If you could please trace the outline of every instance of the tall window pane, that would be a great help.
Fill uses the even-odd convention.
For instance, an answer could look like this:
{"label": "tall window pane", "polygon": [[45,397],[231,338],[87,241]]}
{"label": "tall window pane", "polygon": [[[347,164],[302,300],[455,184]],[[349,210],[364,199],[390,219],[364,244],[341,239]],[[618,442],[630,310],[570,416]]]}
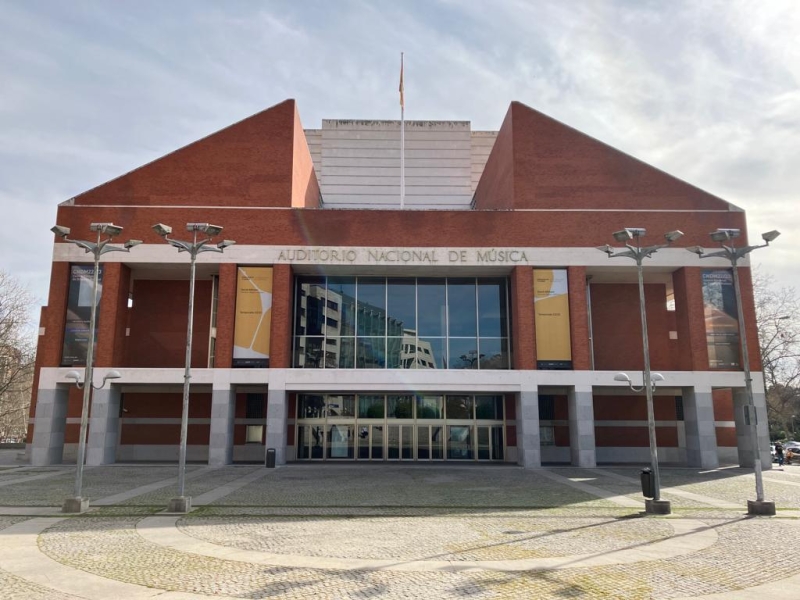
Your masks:
{"label": "tall window pane", "polygon": [[417,347],[414,359],[414,368],[423,369],[442,369],[446,368],[446,338],[419,338],[417,341]]}
{"label": "tall window pane", "polygon": [[474,279],[448,279],[448,315],[449,335],[459,337],[477,336],[476,284]]}
{"label": "tall window pane", "polygon": [[386,338],[382,337],[357,337],[356,362],[356,368],[364,369],[377,368],[385,368],[386,364],[385,357],[385,346]]}
{"label": "tall window pane", "polygon": [[478,308],[479,334],[483,337],[507,337],[508,326],[506,281],[502,279],[495,280],[479,280],[478,287]]}
{"label": "tall window pane", "polygon": [[449,342],[448,361],[448,367],[451,369],[475,369],[479,368],[479,362],[483,356],[478,353],[478,346],[476,338],[450,338]]}
{"label": "tall window pane", "polygon": [[417,293],[418,301],[418,314],[419,336],[446,336],[446,287],[444,279],[419,279]]}
{"label": "tall window pane", "polygon": [[358,312],[357,320],[358,326],[358,335],[373,336],[386,336],[386,283],[384,278],[359,278],[357,282],[357,290]]}
{"label": "tall window pane", "polygon": [[416,284],[414,279],[389,279],[387,285],[387,336],[402,336],[406,330],[416,332]]}
{"label": "tall window pane", "polygon": [[300,335],[322,335],[324,323],[325,291],[325,278],[300,278],[298,281],[295,310],[295,334]]}
{"label": "tall window pane", "polygon": [[339,320],[339,331],[338,335],[345,336],[351,336],[355,335],[355,278],[349,277],[330,277],[328,280],[328,293],[327,302],[328,316]]}

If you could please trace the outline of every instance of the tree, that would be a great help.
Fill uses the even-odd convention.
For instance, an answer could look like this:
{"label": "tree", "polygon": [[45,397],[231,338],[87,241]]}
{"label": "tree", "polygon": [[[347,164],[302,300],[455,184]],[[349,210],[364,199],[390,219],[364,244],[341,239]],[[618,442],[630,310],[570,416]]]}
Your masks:
{"label": "tree", "polygon": [[789,434],[800,434],[795,428],[795,421],[800,421],[800,306],[798,302],[798,294],[794,287],[785,287],[777,288],[769,275],[756,271],[753,280],[757,324],[759,332],[759,343],[765,383],[770,428],[776,437],[785,437]]}
{"label": "tree", "polygon": [[27,414],[30,401],[35,353],[30,327],[29,309],[34,301],[29,291],[16,279],[0,270],[0,441],[23,438],[27,427]]}

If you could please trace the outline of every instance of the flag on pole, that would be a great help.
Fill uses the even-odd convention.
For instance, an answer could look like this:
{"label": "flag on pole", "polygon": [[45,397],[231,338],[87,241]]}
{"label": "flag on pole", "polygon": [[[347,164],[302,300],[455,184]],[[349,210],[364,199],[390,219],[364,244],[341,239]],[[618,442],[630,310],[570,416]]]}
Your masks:
{"label": "flag on pole", "polygon": [[403,53],[401,53],[401,62],[400,79],[399,84],[400,102],[400,106],[404,108],[404,93],[403,70]]}

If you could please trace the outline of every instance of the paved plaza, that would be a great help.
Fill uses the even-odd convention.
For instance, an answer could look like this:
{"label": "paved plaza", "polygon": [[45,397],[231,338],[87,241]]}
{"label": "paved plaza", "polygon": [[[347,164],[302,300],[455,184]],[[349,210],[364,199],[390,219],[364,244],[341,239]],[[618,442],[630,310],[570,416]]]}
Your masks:
{"label": "paved plaza", "polygon": [[662,469],[663,496],[673,503],[670,517],[645,516],[636,467],[524,469],[505,465],[299,464],[270,470],[255,465],[218,468],[190,464],[185,482],[195,508],[187,515],[165,514],[166,503],[175,493],[176,465],[118,465],[85,469],[84,492],[92,499],[89,513],[67,516],[60,513],[61,501],[72,492],[75,466],[32,468],[7,459],[0,462],[0,596],[4,599],[83,599],[310,598],[510,598],[651,599],[695,598],[734,599],[755,598],[800,599],[800,465],[764,472],[766,495],[778,505],[777,517],[746,518],[745,505],[754,495],[754,475],[748,470],[730,467],[707,472],[678,468]]}

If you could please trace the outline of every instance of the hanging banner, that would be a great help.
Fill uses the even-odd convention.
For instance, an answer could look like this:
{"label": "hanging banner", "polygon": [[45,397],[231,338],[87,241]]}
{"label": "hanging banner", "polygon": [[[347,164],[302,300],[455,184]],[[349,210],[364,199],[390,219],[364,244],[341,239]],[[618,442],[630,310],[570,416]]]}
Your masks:
{"label": "hanging banner", "polygon": [[[89,340],[93,291],[94,265],[71,265],[67,308],[61,362],[61,366],[82,366],[86,364]],[[102,293],[103,265],[99,270],[98,279],[97,302],[99,306]],[[96,358],[97,338],[97,325],[95,335],[94,355]],[[96,325],[99,323],[99,307],[96,317]]]}
{"label": "hanging banner", "polygon": [[538,369],[572,369],[568,285],[567,269],[534,269],[533,276],[537,365]]}
{"label": "hanging banner", "polygon": [[238,267],[237,290],[233,358],[232,363],[233,367],[242,367],[265,368],[269,366],[269,353],[273,280],[273,267]]}
{"label": "hanging banner", "polygon": [[702,289],[704,304],[705,325],[709,362],[709,368],[714,369],[734,369],[740,367],[740,348],[737,305],[731,270],[707,270],[702,272]]}

